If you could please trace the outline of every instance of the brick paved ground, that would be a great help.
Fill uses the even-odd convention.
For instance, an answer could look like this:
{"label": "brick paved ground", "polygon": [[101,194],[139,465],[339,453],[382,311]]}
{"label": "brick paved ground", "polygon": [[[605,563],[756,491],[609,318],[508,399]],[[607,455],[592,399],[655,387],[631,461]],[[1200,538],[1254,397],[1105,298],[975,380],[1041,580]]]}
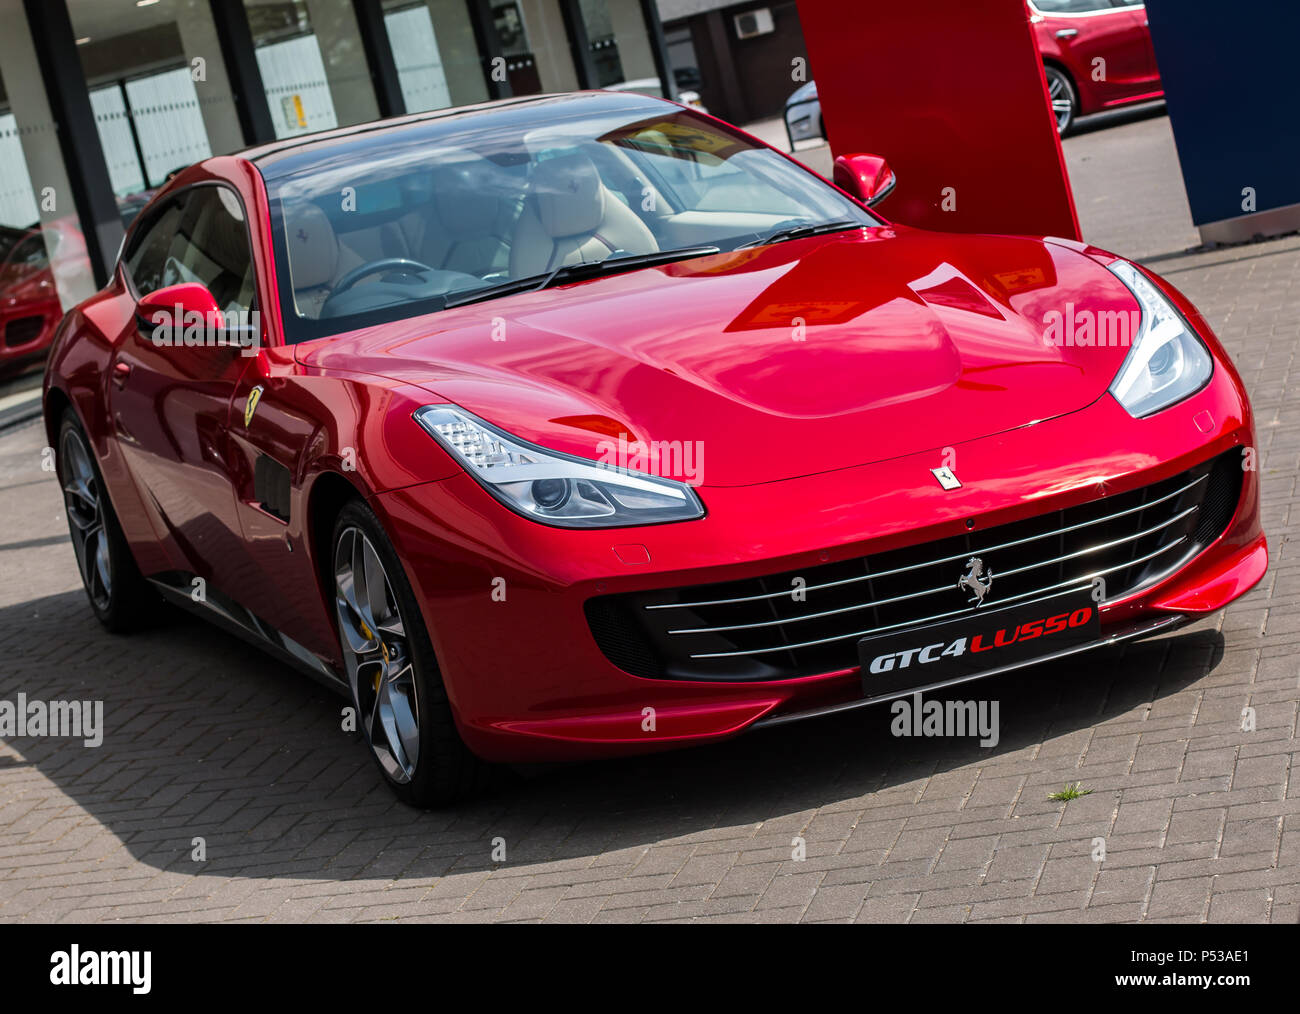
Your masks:
{"label": "brick paved ground", "polygon": [[[1239,363],[1258,409],[1266,521],[1274,562],[1261,587],[1227,611],[1176,634],[1066,665],[990,680],[981,693],[1002,701],[1002,741],[994,751],[949,741],[892,739],[884,708],[758,734],[713,749],[540,772],[456,813],[419,814],[392,802],[362,748],[337,731],[338,701],[236,641],[191,620],[128,641],[107,636],[92,621],[78,584],[55,485],[39,467],[42,432],[33,426],[0,437],[0,515],[10,519],[0,544],[0,695],[104,699],[109,735],[97,751],[27,738],[0,747],[0,920],[458,920],[1257,921],[1295,922],[1300,915],[1300,777],[1296,777],[1300,574],[1295,548],[1300,415],[1292,363],[1300,331],[1300,238],[1196,256],[1166,120],[1158,116],[1079,136],[1066,144],[1088,239],[1148,258],[1199,303]],[[1069,780],[1095,791],[1064,806],[1045,797]],[[1257,731],[1238,731],[1244,705],[1258,709]],[[207,862],[191,861],[193,838],[206,838]],[[492,862],[492,838],[506,841],[506,863]],[[1094,837],[1106,838],[1105,862],[1090,858]],[[794,837],[807,841],[807,860],[791,860]]]}

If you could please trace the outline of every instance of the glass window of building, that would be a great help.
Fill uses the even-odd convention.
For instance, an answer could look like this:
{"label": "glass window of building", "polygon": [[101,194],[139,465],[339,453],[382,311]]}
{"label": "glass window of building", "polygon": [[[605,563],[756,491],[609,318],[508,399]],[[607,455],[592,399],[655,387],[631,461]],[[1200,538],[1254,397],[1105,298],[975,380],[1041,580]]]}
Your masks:
{"label": "glass window of building", "polygon": [[491,5],[493,30],[504,61],[504,67],[492,67],[493,74],[504,74],[513,96],[576,90],[579,86],[562,14],[557,0],[498,0]]}
{"label": "glass window of building", "polygon": [[0,0],[0,102],[0,369],[25,363],[25,349],[37,356],[45,348],[64,311],[96,291],[84,237],[39,68],[37,57],[21,0]]}
{"label": "glass window of building", "polygon": [[127,223],[169,175],[211,155],[228,153],[243,147],[243,137],[207,0],[162,0],[142,5],[132,0],[66,0],[111,185]]}
{"label": "glass window of building", "polygon": [[383,0],[384,23],[396,66],[405,107],[408,112],[419,112],[486,101],[491,97],[485,80],[485,66],[481,58],[465,0]]}
{"label": "glass window of building", "polygon": [[638,0],[580,0],[579,7],[588,45],[590,64],[595,72],[591,87],[633,91],[662,97],[662,87],[655,64],[648,31]]}
{"label": "glass window of building", "polygon": [[665,29],[665,37],[667,62],[672,69],[672,80],[678,95],[685,91],[696,92],[703,85],[690,27],[686,25],[671,29]]}
{"label": "glass window of building", "polygon": [[256,57],[277,138],[372,121],[380,115],[351,0],[243,0],[255,46]]}

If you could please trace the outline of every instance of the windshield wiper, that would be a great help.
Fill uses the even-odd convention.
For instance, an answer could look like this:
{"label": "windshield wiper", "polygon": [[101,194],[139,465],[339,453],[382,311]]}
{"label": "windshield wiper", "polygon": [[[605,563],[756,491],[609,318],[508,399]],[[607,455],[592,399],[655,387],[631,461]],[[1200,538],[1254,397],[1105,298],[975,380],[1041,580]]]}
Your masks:
{"label": "windshield wiper", "polygon": [[717,246],[695,246],[678,249],[615,257],[611,255],[601,260],[562,265],[548,272],[504,282],[487,288],[472,290],[448,297],[443,305],[443,310],[525,291],[539,291],[553,285],[586,278],[592,278],[697,256],[703,256],[720,252]]}
{"label": "windshield wiper", "polygon": [[866,228],[865,223],[844,219],[821,223],[809,223],[793,225],[781,228],[765,236],[745,244],[741,244],[737,249],[744,249],[827,233],[855,228]]}

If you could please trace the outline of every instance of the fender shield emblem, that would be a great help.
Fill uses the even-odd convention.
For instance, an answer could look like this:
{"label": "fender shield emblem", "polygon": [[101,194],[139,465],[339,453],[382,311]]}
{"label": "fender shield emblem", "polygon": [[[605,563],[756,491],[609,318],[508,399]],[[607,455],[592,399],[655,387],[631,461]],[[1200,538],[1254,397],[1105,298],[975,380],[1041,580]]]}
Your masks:
{"label": "fender shield emblem", "polygon": [[249,427],[252,418],[260,401],[261,396],[263,392],[263,387],[259,385],[252,388],[249,392],[244,409],[244,421],[246,429]]}

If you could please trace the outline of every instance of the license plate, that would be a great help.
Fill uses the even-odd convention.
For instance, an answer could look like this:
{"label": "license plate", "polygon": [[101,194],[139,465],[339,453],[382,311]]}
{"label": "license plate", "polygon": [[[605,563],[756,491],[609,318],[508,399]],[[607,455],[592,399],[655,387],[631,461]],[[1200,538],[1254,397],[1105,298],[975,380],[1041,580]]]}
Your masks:
{"label": "license plate", "polygon": [[857,642],[864,696],[870,697],[970,677],[1056,653],[1100,638],[1100,615],[1090,587],[1027,603],[977,611],[965,616],[899,632],[866,637]]}

